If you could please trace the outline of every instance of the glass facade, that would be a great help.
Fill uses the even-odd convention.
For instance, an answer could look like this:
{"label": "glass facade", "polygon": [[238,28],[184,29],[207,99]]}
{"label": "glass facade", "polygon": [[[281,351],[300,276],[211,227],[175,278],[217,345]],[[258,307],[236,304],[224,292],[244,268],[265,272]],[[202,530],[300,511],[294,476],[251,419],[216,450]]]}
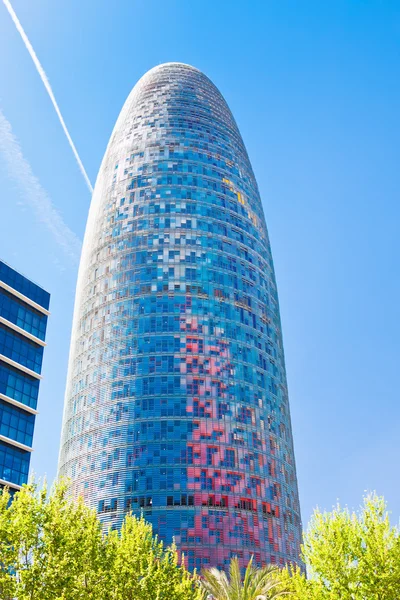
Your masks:
{"label": "glass facade", "polygon": [[39,374],[41,370],[43,351],[43,347],[15,331],[0,323],[0,353],[14,361]]}
{"label": "glass facade", "polygon": [[30,455],[29,453],[18,448],[0,441],[0,477],[8,483],[14,484],[20,486],[27,482],[29,469]]}
{"label": "glass facade", "polygon": [[27,413],[24,410],[0,400],[0,435],[7,437],[27,446],[32,446],[35,415]]}
{"label": "glass facade", "polygon": [[3,394],[33,409],[36,409],[39,389],[39,380],[32,377],[5,363],[0,360],[0,394]]}
{"label": "glass facade", "polygon": [[37,285],[4,263],[0,261],[0,481],[0,486],[8,485],[11,491],[17,490],[22,484],[27,482],[28,476],[41,369],[50,295]]}
{"label": "glass facade", "polygon": [[173,536],[191,568],[213,565],[224,568],[235,554],[245,565],[253,554],[256,564],[298,562],[301,524],[278,301],[271,251],[259,192],[244,144],[228,105],[211,81],[197,69],[176,62],[153,68],[137,84],[126,101],[113,132],[97,180],[90,210],[78,280],[59,465],[60,474],[71,477],[74,495],[82,494],[88,504],[96,508],[106,525],[119,527],[126,512],[143,513],[161,539],[171,543]]}
{"label": "glass facade", "polygon": [[0,313],[2,317],[43,341],[45,339],[45,335],[47,322],[47,316],[32,307],[27,305],[21,300],[0,287]]}
{"label": "glass facade", "polygon": [[38,304],[45,309],[48,310],[50,301],[50,294],[23,275],[16,271],[7,264],[0,260],[0,281],[3,282],[32,301]]}

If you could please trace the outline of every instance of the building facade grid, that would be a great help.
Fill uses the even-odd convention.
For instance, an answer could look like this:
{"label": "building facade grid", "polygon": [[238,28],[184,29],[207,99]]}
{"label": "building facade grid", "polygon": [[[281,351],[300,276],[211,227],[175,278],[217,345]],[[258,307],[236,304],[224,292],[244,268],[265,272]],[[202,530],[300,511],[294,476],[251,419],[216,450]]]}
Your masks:
{"label": "building facade grid", "polygon": [[12,494],[28,481],[29,466],[33,440],[34,427],[42,365],[44,344],[50,296],[47,292],[0,260],[0,486],[8,486]]}
{"label": "building facade grid", "polygon": [[62,433],[59,472],[72,480],[73,492],[95,507],[106,525],[119,527],[126,512],[143,513],[161,539],[171,543],[173,538],[192,569],[211,565],[225,568],[235,554],[245,565],[253,554],[256,564],[298,562],[301,526],[277,290],[268,235],[259,192],[243,141],[227,104],[212,82],[196,68],[172,62],[149,71],[135,87],[125,104],[113,132],[97,180],[91,206],[79,272]]}

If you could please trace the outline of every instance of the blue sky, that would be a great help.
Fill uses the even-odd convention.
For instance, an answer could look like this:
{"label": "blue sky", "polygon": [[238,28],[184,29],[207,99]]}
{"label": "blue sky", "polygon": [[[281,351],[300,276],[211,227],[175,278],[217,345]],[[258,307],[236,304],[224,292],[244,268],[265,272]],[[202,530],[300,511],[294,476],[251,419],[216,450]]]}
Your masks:
{"label": "blue sky", "polygon": [[[50,79],[59,105],[93,184],[113,125],[130,90],[142,74],[157,64],[170,61],[188,62],[204,71],[220,89],[234,113],[249,153],[262,195],[272,246],[279,289],[303,521],[307,522],[314,505],[329,509],[337,500],[357,508],[365,490],[376,490],[386,496],[395,521],[400,517],[400,485],[398,475],[400,410],[399,393],[399,259],[400,23],[400,2],[387,0],[337,0],[333,2],[284,0],[193,0],[121,0],[13,1],[14,7]],[[79,247],[91,198],[42,84],[6,10],[0,2],[0,110],[12,128],[13,138],[0,127],[0,257],[45,287],[53,294],[32,466],[37,475],[55,478]],[[16,143],[24,156],[15,157]]]}

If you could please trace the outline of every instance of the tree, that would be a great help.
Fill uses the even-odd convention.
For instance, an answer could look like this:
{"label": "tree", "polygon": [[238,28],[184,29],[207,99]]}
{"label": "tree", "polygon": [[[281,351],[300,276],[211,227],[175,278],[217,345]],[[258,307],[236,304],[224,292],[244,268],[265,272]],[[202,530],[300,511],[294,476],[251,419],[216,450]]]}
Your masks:
{"label": "tree", "polygon": [[74,502],[68,498],[66,483],[60,483],[50,495],[45,487],[40,492],[34,484],[24,486],[20,492],[16,493],[11,504],[9,492],[4,489],[0,496],[0,600],[78,600],[200,600],[202,595],[197,576],[187,572],[183,564],[179,564],[175,546],[166,548],[153,537],[151,525],[130,515],[126,517],[120,532],[114,531],[104,533],[96,512],[85,506],[82,500]]}
{"label": "tree", "polygon": [[179,565],[177,552],[174,545],[165,549],[162,543],[152,536],[152,526],[143,519],[138,519],[130,515],[125,518],[120,533],[114,532],[110,535],[110,543],[112,547],[113,567],[111,573],[111,598],[117,600],[200,600],[202,596],[201,588],[197,585],[196,577],[191,576],[185,569],[184,565]]}
{"label": "tree", "polygon": [[400,596],[400,537],[398,528],[390,525],[389,518],[384,499],[375,495],[366,497],[359,513],[350,513],[348,509],[342,509],[339,505],[331,513],[322,513],[317,510],[313,515],[308,531],[305,535],[302,551],[309,578],[297,570],[291,573],[288,569],[282,576],[283,580],[298,600],[377,600],[398,600]]}
{"label": "tree", "polygon": [[233,558],[230,563],[229,576],[229,580],[224,572],[214,568],[204,570],[202,574],[203,578],[201,584],[205,592],[215,600],[272,600],[281,596],[285,593],[279,576],[280,570],[276,567],[270,566],[258,569],[253,566],[251,557],[242,580],[238,558]]}
{"label": "tree", "polygon": [[77,600],[81,598],[96,599],[106,591],[107,569],[107,545],[104,541],[100,524],[95,513],[84,506],[83,502],[72,503],[67,498],[67,488],[65,484],[60,484],[49,498],[45,487],[40,491],[33,485],[25,486],[20,492],[16,493],[12,502],[6,489],[0,496],[0,563],[3,567],[0,572],[0,582],[1,598],[13,598],[17,596],[19,600],[48,600],[52,599]]}

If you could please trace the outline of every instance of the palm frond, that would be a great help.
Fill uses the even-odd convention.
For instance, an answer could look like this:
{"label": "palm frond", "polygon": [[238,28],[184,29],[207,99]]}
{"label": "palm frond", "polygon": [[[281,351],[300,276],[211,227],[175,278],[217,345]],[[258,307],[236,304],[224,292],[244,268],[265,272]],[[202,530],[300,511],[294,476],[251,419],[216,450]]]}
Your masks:
{"label": "palm frond", "polygon": [[237,557],[233,557],[235,558],[231,559],[229,572],[230,574],[229,590],[230,594],[229,596],[229,600],[242,600],[241,595],[242,588],[242,584],[240,568],[239,561]]}
{"label": "palm frond", "polygon": [[203,578],[201,584],[204,590],[215,600],[274,600],[290,593],[282,588],[282,584],[279,568],[271,565],[263,568],[255,568],[253,565],[253,556],[250,560],[244,574],[243,583],[241,576],[239,560],[236,557],[231,560],[229,571],[229,580],[225,573],[215,568],[204,570],[202,574]]}
{"label": "palm frond", "polygon": [[204,570],[202,574],[203,578],[201,582],[203,589],[215,599],[213,600],[231,600],[229,594],[229,582],[225,573],[215,568]]}

